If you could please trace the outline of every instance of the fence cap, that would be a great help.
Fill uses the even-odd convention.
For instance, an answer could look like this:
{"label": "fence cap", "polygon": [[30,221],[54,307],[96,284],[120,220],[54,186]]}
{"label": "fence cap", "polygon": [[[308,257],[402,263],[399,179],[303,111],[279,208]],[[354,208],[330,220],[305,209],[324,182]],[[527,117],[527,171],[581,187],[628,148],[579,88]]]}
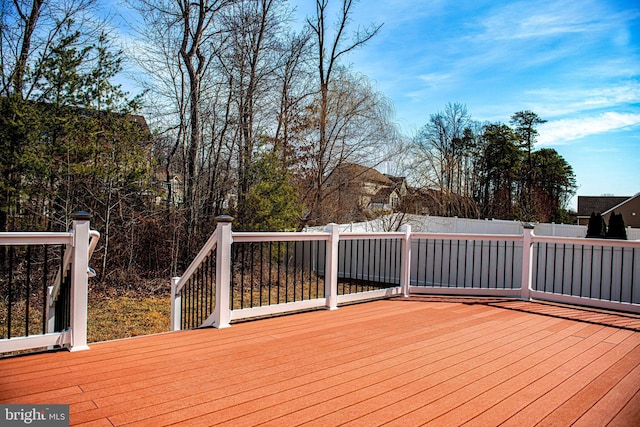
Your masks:
{"label": "fence cap", "polygon": [[70,217],[73,220],[89,220],[92,218],[92,214],[89,213],[85,211],[78,211],[71,214]]}
{"label": "fence cap", "polygon": [[224,222],[222,223],[232,222],[234,221],[234,217],[227,215],[222,215],[215,217],[215,219],[218,222]]}

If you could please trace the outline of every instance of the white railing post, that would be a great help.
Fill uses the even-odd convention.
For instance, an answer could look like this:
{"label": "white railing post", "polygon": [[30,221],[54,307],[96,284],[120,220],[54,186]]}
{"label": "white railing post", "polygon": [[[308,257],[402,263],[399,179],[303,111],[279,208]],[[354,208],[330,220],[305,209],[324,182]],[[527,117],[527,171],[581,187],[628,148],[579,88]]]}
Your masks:
{"label": "white railing post", "polygon": [[55,303],[53,300],[53,294],[54,286],[47,286],[47,300],[46,308],[47,328],[46,326],[47,333],[53,333],[55,330]]}
{"label": "white railing post", "polygon": [[216,289],[213,326],[216,328],[225,328],[230,326],[231,315],[230,308],[230,304],[231,268],[231,256],[232,234],[231,225],[234,217],[224,215],[216,217],[217,225],[216,235],[218,239],[217,243],[216,266],[216,281],[215,285]]}
{"label": "white railing post", "polygon": [[89,348],[87,344],[87,330],[88,282],[89,237],[91,214],[84,212],[76,212],[71,215],[73,235],[73,248],[71,276],[71,298],[70,305],[71,339],[71,346],[70,351],[74,351],[85,350]]}
{"label": "white railing post", "polygon": [[327,249],[325,271],[325,288],[326,308],[333,310],[337,309],[338,292],[338,288],[337,284],[338,280],[338,258],[339,236],[339,224],[332,223],[327,225],[326,231],[331,234],[330,235],[327,245]]}
{"label": "white railing post", "polygon": [[180,281],[180,277],[171,277],[171,291],[170,324],[171,331],[177,331],[181,329],[181,300],[182,298],[181,293],[176,293],[177,285]]}
{"label": "white railing post", "polygon": [[409,297],[410,277],[411,255],[411,224],[406,224],[401,227],[401,231],[405,233],[402,239],[401,269],[400,283],[404,297]]}
{"label": "white railing post", "polygon": [[521,300],[529,300],[532,288],[532,269],[533,253],[532,249],[534,237],[534,225],[528,223],[523,225],[523,242],[522,265],[521,294]]}

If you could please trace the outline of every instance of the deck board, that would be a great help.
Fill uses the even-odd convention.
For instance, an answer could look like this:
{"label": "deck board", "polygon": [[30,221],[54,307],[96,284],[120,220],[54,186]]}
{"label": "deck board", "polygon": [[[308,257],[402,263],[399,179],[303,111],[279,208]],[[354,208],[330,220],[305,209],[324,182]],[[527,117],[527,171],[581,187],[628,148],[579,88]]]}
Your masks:
{"label": "deck board", "polygon": [[334,311],[317,311],[235,324],[231,328],[186,331],[94,344],[88,352],[59,352],[0,359],[0,403],[69,403],[72,425],[112,426],[213,425],[377,425],[384,423],[401,426],[430,424],[437,425],[568,425],[576,421],[579,425],[635,425],[640,413],[640,334],[637,316],[518,301],[423,297],[390,299],[342,307]]}

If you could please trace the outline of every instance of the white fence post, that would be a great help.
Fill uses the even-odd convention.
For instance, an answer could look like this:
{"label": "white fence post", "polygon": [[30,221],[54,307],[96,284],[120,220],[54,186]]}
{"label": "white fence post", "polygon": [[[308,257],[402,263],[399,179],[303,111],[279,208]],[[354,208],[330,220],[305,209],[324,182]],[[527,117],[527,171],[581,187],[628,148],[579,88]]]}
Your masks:
{"label": "white fence post", "polygon": [[332,223],[327,225],[326,231],[331,234],[327,243],[327,250],[325,272],[325,290],[326,306],[329,310],[333,310],[337,309],[337,297],[338,289],[337,285],[338,279],[338,259],[339,237],[339,224]]}
{"label": "white fence post", "polygon": [[76,212],[71,215],[73,235],[73,248],[71,278],[71,292],[70,311],[71,333],[72,334],[70,351],[89,350],[87,343],[87,330],[88,282],[89,235],[91,214],[84,212]]}
{"label": "white fence post", "polygon": [[231,225],[234,218],[230,216],[223,215],[216,217],[217,225],[217,232],[216,278],[215,288],[216,286],[213,327],[218,328],[226,328],[230,326],[231,313],[230,308],[231,264],[231,258],[232,232]]}
{"label": "white fence post", "polygon": [[181,329],[181,293],[176,293],[177,285],[180,280],[180,277],[171,277],[171,302],[170,325],[171,331],[177,331]]}
{"label": "white fence post", "polygon": [[533,259],[533,253],[532,249],[534,236],[534,228],[533,224],[527,224],[529,223],[523,225],[523,242],[522,265],[521,294],[521,300],[529,300],[532,288],[532,271],[533,267],[532,263]]}
{"label": "white fence post", "polygon": [[411,224],[405,224],[401,227],[401,231],[405,233],[402,239],[401,271],[400,283],[404,297],[409,297],[410,277],[411,255]]}

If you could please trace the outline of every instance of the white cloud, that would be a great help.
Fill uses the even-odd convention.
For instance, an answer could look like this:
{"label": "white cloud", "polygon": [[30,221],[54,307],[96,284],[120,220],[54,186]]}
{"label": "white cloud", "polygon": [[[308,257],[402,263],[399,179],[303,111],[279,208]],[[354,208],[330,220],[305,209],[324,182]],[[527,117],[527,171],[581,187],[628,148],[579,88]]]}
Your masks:
{"label": "white cloud", "polygon": [[431,87],[441,84],[451,78],[451,74],[447,73],[441,73],[433,72],[435,73],[422,74],[417,77]]}
{"label": "white cloud", "polygon": [[629,113],[607,112],[597,116],[580,118],[563,119],[548,122],[540,126],[538,142],[541,145],[559,145],[591,135],[640,126],[640,114],[636,113]]}
{"label": "white cloud", "polygon": [[545,118],[578,113],[596,109],[607,110],[618,109],[622,106],[640,103],[640,84],[633,82],[614,85],[590,88],[562,89],[541,88],[524,91],[525,96],[532,101],[532,109]]}
{"label": "white cloud", "polygon": [[609,13],[606,3],[587,0],[574,0],[552,3],[545,1],[529,1],[523,2],[505,2],[490,10],[482,21],[483,33],[478,36],[493,40],[508,40],[527,39],[546,37],[556,37],[575,34],[590,34],[600,32],[607,32],[619,28],[625,22],[638,16],[637,12],[633,10],[622,13]]}

